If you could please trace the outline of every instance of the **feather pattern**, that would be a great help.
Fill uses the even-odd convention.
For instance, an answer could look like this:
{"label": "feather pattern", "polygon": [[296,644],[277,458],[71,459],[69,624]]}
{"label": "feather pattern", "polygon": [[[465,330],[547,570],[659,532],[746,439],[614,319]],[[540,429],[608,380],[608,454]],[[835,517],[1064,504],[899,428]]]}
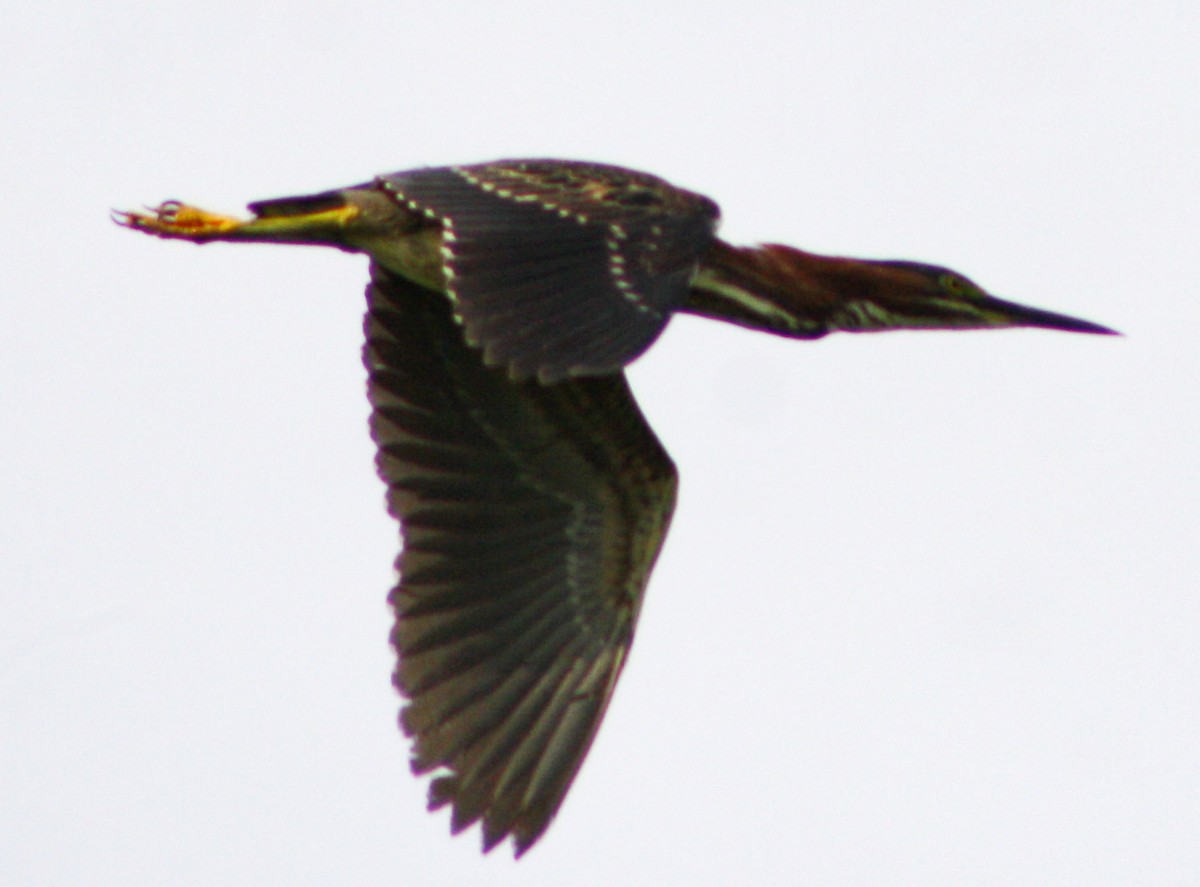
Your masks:
{"label": "feather pattern", "polygon": [[394,682],[407,698],[400,725],[414,740],[413,771],[434,774],[429,806],[451,805],[455,832],[482,819],[485,850],[512,836],[519,856],[545,831],[583,761],[628,654],[644,589],[670,520],[676,489],[675,468],[639,413],[622,373],[545,385],[535,380],[515,383],[466,345],[445,297],[375,266],[368,296],[365,351],[378,470],[388,486],[389,511],[401,521],[404,546],[397,563],[401,579],[389,598],[397,616],[392,638],[399,658]]}
{"label": "feather pattern", "polygon": [[505,366],[514,380],[536,376],[543,382],[616,372],[642,353],[661,333],[673,311],[683,306],[699,259],[714,240],[719,211],[710,199],[670,186],[653,176],[606,165],[529,160],[413,170],[382,176],[378,185],[409,210],[419,212],[441,226],[447,291],[470,344],[482,348],[488,366]]}

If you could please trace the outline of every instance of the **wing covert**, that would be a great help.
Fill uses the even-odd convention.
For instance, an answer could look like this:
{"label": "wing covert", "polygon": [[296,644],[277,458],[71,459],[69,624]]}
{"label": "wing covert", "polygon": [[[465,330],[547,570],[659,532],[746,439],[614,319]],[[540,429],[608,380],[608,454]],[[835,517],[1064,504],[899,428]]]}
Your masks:
{"label": "wing covert", "polygon": [[379,185],[409,209],[419,211],[442,226],[447,290],[470,345],[483,348],[488,366],[506,366],[513,379],[540,378],[543,382],[618,371],[643,352],[663,330],[672,312],[684,303],[698,259],[714,238],[719,209],[709,199],[674,187],[653,176],[606,165],[530,160],[412,170],[380,177]]}

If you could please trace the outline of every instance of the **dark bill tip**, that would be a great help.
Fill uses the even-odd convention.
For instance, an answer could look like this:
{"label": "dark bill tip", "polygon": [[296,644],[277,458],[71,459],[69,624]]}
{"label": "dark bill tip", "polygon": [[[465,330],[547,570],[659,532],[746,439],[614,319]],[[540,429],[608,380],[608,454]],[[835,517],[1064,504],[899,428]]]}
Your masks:
{"label": "dark bill tip", "polygon": [[988,308],[1005,317],[1012,326],[1032,327],[1098,335],[1122,335],[1119,331],[1082,319],[1026,306],[990,297]]}

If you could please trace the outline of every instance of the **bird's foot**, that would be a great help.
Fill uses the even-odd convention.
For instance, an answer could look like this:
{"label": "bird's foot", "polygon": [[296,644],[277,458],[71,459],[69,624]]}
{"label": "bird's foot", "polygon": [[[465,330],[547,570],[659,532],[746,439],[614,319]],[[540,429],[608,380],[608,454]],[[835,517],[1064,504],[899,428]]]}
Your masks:
{"label": "bird's foot", "polygon": [[173,200],[168,200],[154,208],[148,208],[146,212],[134,212],[113,211],[113,219],[117,224],[161,237],[199,241],[221,238],[247,223],[234,217],[217,214]]}

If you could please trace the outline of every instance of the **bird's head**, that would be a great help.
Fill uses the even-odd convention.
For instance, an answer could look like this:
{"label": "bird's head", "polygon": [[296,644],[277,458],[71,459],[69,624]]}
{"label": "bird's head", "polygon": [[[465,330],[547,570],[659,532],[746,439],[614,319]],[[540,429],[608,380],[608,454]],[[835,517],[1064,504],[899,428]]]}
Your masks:
{"label": "bird's head", "polygon": [[840,270],[847,276],[860,278],[860,285],[851,287],[851,293],[829,312],[830,328],[867,331],[904,328],[923,329],[973,329],[1015,327],[1035,327],[1085,333],[1114,334],[1112,330],[1088,321],[1020,304],[995,297],[964,275],[945,267],[917,262],[840,259],[832,261],[850,266]]}
{"label": "bird's head", "polygon": [[790,336],[814,338],[836,330],[859,332],[910,329],[976,329],[1014,327],[1035,327],[1085,333],[1116,334],[1111,329],[1081,319],[1026,306],[992,296],[967,277],[945,267],[909,261],[871,260],[825,256],[775,244],[751,248],[733,247],[720,243],[708,254],[694,280],[687,310]]}

